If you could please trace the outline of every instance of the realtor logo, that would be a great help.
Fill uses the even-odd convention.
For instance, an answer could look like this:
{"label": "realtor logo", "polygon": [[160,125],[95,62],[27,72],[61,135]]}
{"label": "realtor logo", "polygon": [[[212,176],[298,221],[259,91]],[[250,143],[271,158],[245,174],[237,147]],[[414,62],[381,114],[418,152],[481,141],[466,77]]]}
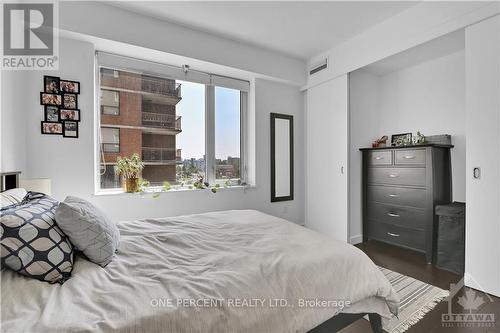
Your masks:
{"label": "realtor logo", "polygon": [[3,28],[2,39],[3,54],[2,63],[2,69],[28,70],[53,69],[57,69],[58,59],[56,51],[58,51],[58,42],[56,34],[57,30],[57,3],[4,3],[2,7]]}
{"label": "realtor logo", "polygon": [[464,311],[453,311],[453,298],[464,285],[464,278],[461,281],[450,286],[450,293],[447,299],[448,305],[448,312],[442,314],[442,327],[483,328],[490,328],[495,327],[495,313],[484,313],[481,311],[481,306],[487,302],[495,302],[487,293],[475,291],[474,289],[465,287],[465,295],[458,297],[457,303]]}

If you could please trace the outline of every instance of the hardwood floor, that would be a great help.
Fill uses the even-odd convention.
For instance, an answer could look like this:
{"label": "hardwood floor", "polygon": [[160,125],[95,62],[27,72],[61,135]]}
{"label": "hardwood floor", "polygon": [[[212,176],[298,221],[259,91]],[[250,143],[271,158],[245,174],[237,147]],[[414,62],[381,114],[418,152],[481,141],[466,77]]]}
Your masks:
{"label": "hardwood floor", "polygon": [[[430,284],[449,290],[451,283],[457,283],[461,278],[461,276],[439,269],[432,265],[428,265],[425,260],[425,256],[419,253],[375,241],[367,242],[356,246],[363,251],[378,265],[412,277]],[[448,303],[444,301],[440,303],[420,321],[405,332],[409,333],[435,333],[439,332],[450,333],[461,333],[465,332],[476,333],[486,333],[500,332],[500,299],[492,296],[490,302],[484,294],[480,293],[486,302],[480,306],[478,310],[472,313],[493,313],[496,321],[494,327],[443,327],[441,317],[448,312]],[[366,320],[361,319],[341,331],[343,333],[371,333],[370,325]],[[465,288],[462,288],[454,298],[455,303],[453,308],[454,312],[463,313],[460,306],[455,304],[459,296],[464,296]]]}

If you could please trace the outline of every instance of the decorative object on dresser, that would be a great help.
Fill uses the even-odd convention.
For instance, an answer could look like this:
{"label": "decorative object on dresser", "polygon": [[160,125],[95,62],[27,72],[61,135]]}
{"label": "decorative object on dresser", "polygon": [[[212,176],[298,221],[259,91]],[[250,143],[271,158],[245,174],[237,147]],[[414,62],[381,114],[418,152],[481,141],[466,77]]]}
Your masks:
{"label": "decorative object on dresser", "polygon": [[391,136],[391,145],[394,146],[404,146],[411,145],[412,141],[412,133],[404,133],[402,134],[396,134]]}
{"label": "decorative object on dresser", "polygon": [[379,139],[375,140],[372,144],[372,148],[385,147],[388,139],[389,138],[385,135]]}
{"label": "decorative object on dresser", "polygon": [[412,249],[426,254],[426,259],[429,264],[434,261],[434,252],[436,239],[435,234],[437,219],[434,213],[435,204],[450,203],[452,191],[450,149],[452,145],[439,145],[426,144],[415,146],[376,148],[362,148],[363,160],[363,240],[373,239]]}
{"label": "decorative object on dresser", "polygon": [[421,145],[426,143],[426,137],[419,131],[417,131],[416,135],[413,139],[413,143],[416,145]]}
{"label": "decorative object on dresser", "polygon": [[78,129],[80,118],[80,111],[78,108],[78,96],[80,93],[80,83],[77,81],[63,80],[58,77],[50,76],[43,76],[44,91],[40,93],[40,104],[44,106],[44,121],[41,122],[41,134],[50,134],[61,135],[67,138],[78,138]]}

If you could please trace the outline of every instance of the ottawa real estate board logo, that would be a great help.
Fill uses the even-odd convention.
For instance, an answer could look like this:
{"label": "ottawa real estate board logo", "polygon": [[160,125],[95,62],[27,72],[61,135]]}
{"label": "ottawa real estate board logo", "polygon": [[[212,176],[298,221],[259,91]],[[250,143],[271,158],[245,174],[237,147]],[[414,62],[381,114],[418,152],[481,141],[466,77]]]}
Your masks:
{"label": "ottawa real estate board logo", "polygon": [[58,32],[58,6],[57,2],[14,3],[3,2],[1,7],[2,13],[2,50],[1,69],[6,70],[58,70],[58,53],[59,49]]}
{"label": "ottawa real estate board logo", "polygon": [[[450,287],[450,292],[447,298],[448,306],[448,312],[442,314],[442,327],[450,328],[455,327],[470,329],[489,329],[495,327],[495,313],[489,313],[488,311],[484,311],[484,305],[494,302],[493,298],[486,293],[480,290],[476,290],[466,287],[464,289],[464,280],[463,278],[456,284],[452,284]],[[454,310],[453,309],[454,298],[459,307]],[[459,291],[463,290],[462,296],[459,296]]]}

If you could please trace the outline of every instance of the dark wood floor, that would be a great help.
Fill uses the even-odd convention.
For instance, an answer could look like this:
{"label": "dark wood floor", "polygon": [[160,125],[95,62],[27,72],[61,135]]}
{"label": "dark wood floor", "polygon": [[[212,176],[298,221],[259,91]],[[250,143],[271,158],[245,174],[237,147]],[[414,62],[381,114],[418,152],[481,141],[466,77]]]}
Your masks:
{"label": "dark wood floor", "polygon": [[[457,283],[461,278],[461,276],[442,270],[426,263],[424,255],[408,250],[403,249],[386,244],[374,241],[370,241],[356,246],[362,250],[378,265],[398,272],[444,289],[449,290],[451,283]],[[439,332],[452,333],[472,332],[470,333],[500,332],[500,299],[492,296],[491,297],[492,302],[487,301],[478,309],[477,313],[494,313],[496,322],[494,327],[443,327],[441,318],[448,310],[446,300],[440,303],[420,321],[405,332],[412,333],[435,333]],[[345,333],[371,333],[369,323],[362,318],[340,332]],[[455,297],[455,301],[465,292],[463,287]]]}

